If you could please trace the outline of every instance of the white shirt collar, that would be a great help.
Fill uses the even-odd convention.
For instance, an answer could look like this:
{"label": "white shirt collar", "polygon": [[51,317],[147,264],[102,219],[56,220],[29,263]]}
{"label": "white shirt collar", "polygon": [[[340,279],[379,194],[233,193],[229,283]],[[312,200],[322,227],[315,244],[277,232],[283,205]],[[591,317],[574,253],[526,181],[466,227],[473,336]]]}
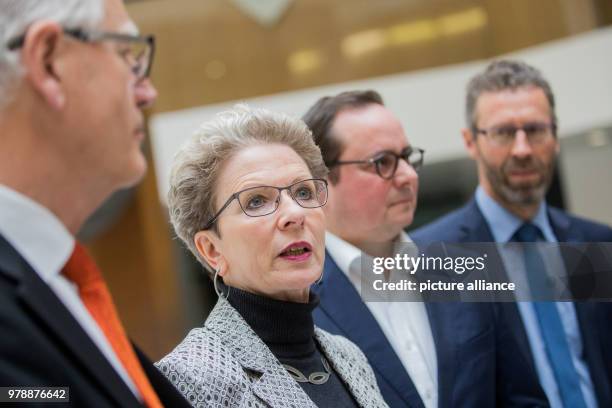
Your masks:
{"label": "white shirt collar", "polygon": [[48,209],[26,196],[0,183],[0,233],[25,259],[41,277],[44,281],[48,282],[60,272],[72,253],[75,243],[75,239],[60,220]]}
{"label": "white shirt collar", "polygon": [[327,250],[342,272],[348,275],[349,273],[351,263],[361,256],[361,250],[330,232],[326,232],[325,242]]}
{"label": "white shirt collar", "polygon": [[[346,274],[351,280],[356,277],[351,277],[350,271],[360,271],[362,268],[355,268],[351,269],[351,265],[355,262],[360,262],[362,254],[371,259],[371,256],[364,253],[358,248],[328,231],[326,233],[326,246],[327,250],[342,272]],[[406,243],[413,244],[412,239],[402,230],[395,242],[404,244]],[[398,248],[396,248],[396,252],[398,252]]]}

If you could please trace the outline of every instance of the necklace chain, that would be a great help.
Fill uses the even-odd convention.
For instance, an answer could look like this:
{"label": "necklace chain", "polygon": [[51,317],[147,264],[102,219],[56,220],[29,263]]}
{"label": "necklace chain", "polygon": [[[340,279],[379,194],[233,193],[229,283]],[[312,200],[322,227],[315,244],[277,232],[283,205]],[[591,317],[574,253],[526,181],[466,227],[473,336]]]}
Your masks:
{"label": "necklace chain", "polygon": [[307,382],[312,384],[317,385],[325,384],[329,379],[331,372],[329,365],[326,359],[322,355],[321,360],[326,372],[316,371],[312,373],[307,377],[299,370],[291,366],[286,364],[282,364],[283,366],[294,379],[298,382],[302,383]]}

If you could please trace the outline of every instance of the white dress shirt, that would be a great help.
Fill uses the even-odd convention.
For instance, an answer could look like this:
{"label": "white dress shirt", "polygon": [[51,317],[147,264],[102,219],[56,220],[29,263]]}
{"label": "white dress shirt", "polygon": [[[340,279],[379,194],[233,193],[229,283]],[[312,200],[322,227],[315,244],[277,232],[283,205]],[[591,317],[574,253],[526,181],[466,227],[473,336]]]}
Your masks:
{"label": "white dress shirt", "polygon": [[62,275],[61,271],[71,255],[75,245],[75,239],[62,223],[50,210],[29,198],[4,185],[0,184],[0,234],[11,244],[58,297],[92,340],[135,395],[140,399],[140,394],[97,323],[79,297],[77,286]]}
{"label": "white dress shirt", "polygon": [[[388,302],[379,301],[365,303],[384,333],[399,358],[414,384],[426,408],[434,408],[438,406],[437,361],[436,352],[425,305],[421,302]],[[343,273],[344,272],[361,295],[361,256],[370,257],[353,245],[328,232],[326,232],[326,246],[329,253]],[[398,242],[413,243],[403,231],[399,238]],[[400,272],[393,270],[391,276]]]}

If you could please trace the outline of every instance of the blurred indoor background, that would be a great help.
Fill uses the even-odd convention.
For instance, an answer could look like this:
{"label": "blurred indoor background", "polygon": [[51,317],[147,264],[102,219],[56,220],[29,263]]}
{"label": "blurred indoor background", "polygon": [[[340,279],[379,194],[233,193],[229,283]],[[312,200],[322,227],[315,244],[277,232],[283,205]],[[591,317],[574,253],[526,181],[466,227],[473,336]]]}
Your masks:
{"label": "blurred indoor background", "polygon": [[612,0],[135,0],[126,2],[130,13],[143,33],[155,34],[157,46],[152,77],[161,97],[148,113],[150,136],[145,149],[150,161],[149,173],[139,187],[116,194],[86,225],[80,235],[87,241],[105,274],[129,333],[153,358],[161,357],[183,337],[188,329],[203,323],[215,296],[200,268],[171,232],[164,201],[169,163],[176,148],[206,118],[239,100],[300,116],[318,97],[351,89],[374,88],[381,92],[388,105],[401,119],[411,143],[426,149],[415,227],[464,203],[476,185],[475,169],[463,150],[459,130],[463,123],[465,82],[491,59],[503,55],[521,58],[541,69],[550,80],[557,97],[562,153],[549,202],[612,225],[612,191],[609,179],[612,174]]}

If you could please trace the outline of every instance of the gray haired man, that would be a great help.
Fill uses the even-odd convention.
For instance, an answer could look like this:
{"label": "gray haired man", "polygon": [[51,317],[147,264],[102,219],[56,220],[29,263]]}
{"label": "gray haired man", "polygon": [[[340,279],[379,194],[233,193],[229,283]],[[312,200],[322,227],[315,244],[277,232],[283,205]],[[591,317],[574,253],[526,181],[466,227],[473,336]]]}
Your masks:
{"label": "gray haired man", "polygon": [[[0,10],[0,213],[0,386],[17,388],[34,387],[32,393],[12,393],[23,401],[41,402],[50,399],[86,407],[189,406],[186,402],[145,357],[130,344],[117,317],[105,284],[95,265],[74,237],[84,222],[109,195],[121,188],[134,185],[145,174],[146,162],[140,147],[144,134],[144,121],[141,109],[153,103],[157,92],[148,79],[154,45],[152,37],[140,37],[121,0],[1,0]],[[68,387],[63,390],[42,393],[42,387]]]}

